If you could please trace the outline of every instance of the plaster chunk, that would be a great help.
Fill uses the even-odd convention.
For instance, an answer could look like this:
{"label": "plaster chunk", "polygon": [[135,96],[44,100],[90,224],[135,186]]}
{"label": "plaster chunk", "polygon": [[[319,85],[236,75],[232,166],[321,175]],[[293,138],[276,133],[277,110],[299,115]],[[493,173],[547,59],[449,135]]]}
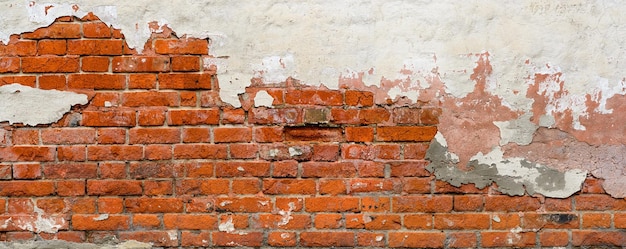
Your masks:
{"label": "plaster chunk", "polygon": [[440,142],[436,139],[443,136],[436,136],[431,143],[426,155],[426,159],[432,161],[426,168],[438,178],[458,187],[464,184],[475,184],[477,188],[483,188],[496,183],[500,192],[510,195],[524,195],[526,192],[531,195],[537,193],[548,197],[565,198],[570,196],[581,189],[583,183],[586,178],[587,171],[574,169],[563,172],[518,157],[504,158],[504,154],[500,147],[496,147],[490,152],[486,154],[479,153],[471,158],[467,166],[468,170],[462,170],[457,167],[458,160],[451,156],[444,142]]}
{"label": "plaster chunk", "polygon": [[87,95],[55,90],[43,90],[17,84],[8,84],[0,87],[0,122],[7,121],[11,124],[18,123],[22,123],[26,125],[35,126],[39,124],[48,124],[53,123],[61,119],[65,113],[69,112],[72,106],[79,104],[83,105],[88,103]]}
{"label": "plaster chunk", "polygon": [[267,93],[267,91],[262,90],[258,92],[257,92],[255,97],[254,99],[254,103],[256,107],[261,107],[263,106],[268,107],[272,107],[272,106],[274,99],[271,95]]}

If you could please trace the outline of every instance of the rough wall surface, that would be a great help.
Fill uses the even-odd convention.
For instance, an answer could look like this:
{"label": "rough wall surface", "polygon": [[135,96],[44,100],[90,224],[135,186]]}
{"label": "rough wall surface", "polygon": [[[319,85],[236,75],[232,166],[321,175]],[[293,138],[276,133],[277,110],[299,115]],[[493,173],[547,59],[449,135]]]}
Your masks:
{"label": "rough wall surface", "polygon": [[282,2],[189,1],[173,7],[146,1],[89,3],[9,1],[0,4],[0,104],[0,240],[13,241],[41,239],[101,243],[136,240],[161,247],[223,246],[278,247],[519,247],[626,246],[625,173],[622,169],[626,144],[621,127],[625,85],[619,62],[624,59],[622,14],[618,2],[545,1],[509,2],[349,1],[339,4],[322,1]]}

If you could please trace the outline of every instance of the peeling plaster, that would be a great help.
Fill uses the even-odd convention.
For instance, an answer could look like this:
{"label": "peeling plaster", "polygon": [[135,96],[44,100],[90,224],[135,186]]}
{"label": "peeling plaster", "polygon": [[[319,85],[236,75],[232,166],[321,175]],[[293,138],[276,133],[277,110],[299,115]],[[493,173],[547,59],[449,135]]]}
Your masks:
{"label": "peeling plaster", "polygon": [[274,100],[275,99],[264,90],[262,90],[257,92],[255,97],[254,99],[254,103],[256,107],[260,107],[264,106],[266,107],[270,107],[274,106],[272,104]]}
{"label": "peeling plaster", "polygon": [[470,160],[467,166],[469,170],[463,171],[457,167],[458,160],[447,150],[445,139],[439,133],[431,143],[426,155],[426,159],[432,161],[426,168],[438,178],[458,187],[464,184],[473,184],[478,188],[483,188],[496,183],[500,192],[511,195],[522,195],[526,192],[531,195],[537,193],[549,197],[565,198],[580,190],[582,184],[586,178],[587,172],[582,170],[570,170],[563,172],[538,164],[529,161],[523,158],[513,157],[503,158],[503,152],[497,147],[486,155],[479,153]]}
{"label": "peeling plaster", "polygon": [[83,105],[88,103],[87,95],[55,90],[43,90],[17,84],[11,84],[0,86],[0,121],[7,121],[11,124],[18,123],[33,126],[40,124],[46,124],[53,123],[59,120],[70,110],[72,106],[79,104]]}

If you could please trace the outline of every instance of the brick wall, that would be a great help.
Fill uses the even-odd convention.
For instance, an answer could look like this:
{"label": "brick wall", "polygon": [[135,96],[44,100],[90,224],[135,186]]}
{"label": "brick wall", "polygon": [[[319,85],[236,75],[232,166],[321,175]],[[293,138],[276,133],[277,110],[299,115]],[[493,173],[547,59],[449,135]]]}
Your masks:
{"label": "brick wall", "polygon": [[[589,178],[582,193],[566,199],[501,195],[495,185],[481,190],[469,185],[454,187],[433,177],[426,169],[425,152],[436,131],[438,108],[422,106],[374,105],[372,92],[349,89],[330,90],[302,85],[295,80],[269,86],[254,78],[241,99],[243,107],[235,108],[220,101],[217,68],[204,66],[201,59],[208,57],[207,40],[178,38],[169,30],[154,34],[140,55],[126,46],[123,34],[90,15],[82,19],[63,17],[49,27],[13,36],[9,45],[0,45],[0,86],[15,83],[37,88],[70,91],[89,95],[89,104],[75,107],[57,123],[33,127],[3,122],[0,139],[0,241],[47,239],[100,243],[114,239],[150,242],[157,246],[224,246],[347,247],[360,246],[393,247],[503,247],[626,245],[626,204],[625,200],[612,198],[603,192],[599,180]],[[274,98],[273,107],[255,107],[253,100],[258,91],[266,91]]]}

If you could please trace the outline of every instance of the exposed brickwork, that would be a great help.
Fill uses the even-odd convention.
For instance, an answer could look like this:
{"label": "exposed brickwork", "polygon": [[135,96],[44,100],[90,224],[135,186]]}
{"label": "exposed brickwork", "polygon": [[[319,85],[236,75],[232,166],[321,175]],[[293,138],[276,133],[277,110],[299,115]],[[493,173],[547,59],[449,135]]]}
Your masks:
{"label": "exposed brickwork", "polygon": [[[274,97],[273,107],[254,107],[251,98],[243,98],[243,109],[222,104],[218,97],[218,78],[214,68],[204,68],[201,62],[208,54],[208,40],[179,39],[168,32],[154,35],[141,55],[127,48],[122,34],[90,15],[83,19],[63,17],[50,26],[12,37],[8,45],[0,45],[0,85],[16,83],[38,88],[72,91],[89,95],[89,104],[75,108],[56,124],[33,127],[3,123],[0,135],[0,225],[0,240],[9,241],[40,238],[96,243],[114,235],[121,240],[139,240],[163,247],[212,246],[339,247],[519,247],[626,246],[626,202],[604,194],[597,179],[588,179],[582,193],[567,199],[512,197],[499,194],[495,185],[482,190],[470,185],[456,187],[436,180],[426,169],[425,152],[437,129],[439,108],[419,106],[375,105],[373,92],[350,89],[329,90],[298,85],[294,80],[267,87],[257,83],[247,89],[249,97],[262,89]],[[32,226],[39,218],[54,223],[59,231],[53,234]]]}

